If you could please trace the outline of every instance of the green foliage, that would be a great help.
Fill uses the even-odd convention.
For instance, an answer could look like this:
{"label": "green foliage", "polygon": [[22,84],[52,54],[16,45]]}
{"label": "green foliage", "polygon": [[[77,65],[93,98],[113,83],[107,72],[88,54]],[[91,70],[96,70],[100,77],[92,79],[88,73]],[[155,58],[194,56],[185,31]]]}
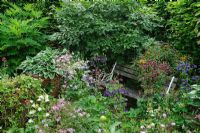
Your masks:
{"label": "green foliage", "polygon": [[194,89],[189,93],[190,99],[191,97],[192,101],[190,104],[197,107],[200,107],[200,85],[194,84],[196,85],[192,85],[192,89]]}
{"label": "green foliage", "polygon": [[114,60],[127,61],[127,62],[140,52],[152,44],[155,43],[154,39],[150,37],[154,32],[159,25],[158,24],[160,20],[152,10],[134,1],[128,1],[105,1],[85,2],[81,1],[77,2],[65,2],[60,10],[57,11],[56,18],[59,24],[58,27],[59,31],[51,36],[51,40],[59,40],[60,44],[65,47],[69,48],[70,50],[77,51],[81,52],[85,57],[89,57],[97,54],[106,55],[110,59]]}
{"label": "green foliage", "polygon": [[46,50],[39,52],[36,56],[29,58],[28,58],[24,61],[21,64],[18,68],[19,69],[23,70],[23,73],[30,74],[28,75],[38,76],[42,78],[48,79],[52,79],[57,76],[59,75],[60,76],[68,78],[72,78],[76,73],[76,70],[81,68],[84,67],[85,63],[81,60],[77,60],[65,49],[61,51],[60,51],[57,49],[46,48]]}
{"label": "green foliage", "polygon": [[169,2],[167,6],[167,11],[170,12],[170,18],[168,21],[168,25],[170,28],[168,34],[169,32],[169,36],[168,37],[175,47],[183,53],[191,55],[196,63],[199,63],[200,41],[200,37],[199,39],[200,31],[200,24],[199,20],[200,14],[200,3],[196,1],[182,0],[180,0],[176,2]]}
{"label": "green foliage", "polygon": [[168,96],[163,96],[159,94],[155,94],[153,97],[146,99],[141,99],[139,100],[137,109],[132,109],[128,114],[131,119],[131,124],[133,122],[135,131],[140,131],[155,132],[159,131],[160,132],[184,132],[189,130],[198,132],[199,128],[198,127],[200,123],[194,118],[195,114],[199,112],[193,108],[189,108],[188,102],[190,99],[187,93],[177,92],[173,91],[172,94],[166,95]]}
{"label": "green foliage", "polygon": [[13,72],[16,67],[20,64],[20,62],[26,58],[26,56],[30,56],[34,55],[39,51],[45,47],[44,41],[45,42],[47,36],[42,33],[42,29],[44,29],[46,25],[47,26],[48,22],[46,17],[42,17],[42,12],[35,9],[33,4],[26,4],[21,8],[15,5],[11,5],[11,7],[4,12],[6,13],[1,13],[0,16],[1,21],[0,24],[0,40],[1,38],[0,47],[0,57],[6,57],[8,61],[8,66],[10,70],[8,70]]}
{"label": "green foliage", "polygon": [[59,52],[59,50],[54,50],[50,48],[46,48],[46,50],[39,52],[36,56],[29,58],[31,57],[27,57],[27,59],[21,63],[21,65],[17,68],[23,70],[23,74],[24,73],[31,75],[35,75],[44,78],[48,78],[53,79],[56,75],[60,75],[61,73],[62,72],[58,70],[56,66],[56,60],[55,62],[56,57],[65,53],[66,51],[67,50],[63,50],[63,52]]}
{"label": "green foliage", "polygon": [[21,75],[14,78],[5,78],[0,80],[0,93],[1,95],[0,100],[1,104],[0,109],[1,114],[0,125],[3,126],[3,129],[7,129],[11,127],[24,127],[27,119],[27,115],[29,100],[36,100],[37,96],[43,93],[43,91],[41,87],[41,82],[38,80],[28,76],[22,75]]}

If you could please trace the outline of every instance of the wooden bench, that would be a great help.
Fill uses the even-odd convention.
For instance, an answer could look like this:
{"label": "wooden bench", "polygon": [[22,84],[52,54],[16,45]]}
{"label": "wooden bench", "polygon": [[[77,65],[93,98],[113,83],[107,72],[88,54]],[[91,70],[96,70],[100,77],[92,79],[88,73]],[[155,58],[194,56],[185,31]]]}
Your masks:
{"label": "wooden bench", "polygon": [[[137,76],[138,72],[129,66],[127,65],[122,65],[115,63],[115,64],[112,71],[117,74],[122,76],[133,80],[138,81],[138,80]],[[127,87],[128,94],[122,94],[127,97],[136,99],[140,98],[140,93],[136,90],[132,89],[128,89]],[[171,79],[170,83],[166,85],[166,94],[168,94],[170,90],[174,89],[176,87],[176,83],[178,79],[173,76]]]}
{"label": "wooden bench", "polygon": [[[138,80],[137,77],[137,71],[132,69],[131,67],[127,65],[123,65],[117,64],[115,63],[113,70],[115,71],[112,71],[116,74],[120,75],[127,78],[137,81]],[[122,94],[125,96],[129,98],[138,99],[139,97],[139,92],[137,90],[131,89],[126,88],[126,89],[128,93],[126,94]]]}
{"label": "wooden bench", "polygon": [[115,73],[122,76],[135,80],[137,80],[137,71],[133,70],[134,69],[129,66],[125,65],[121,65],[117,64],[115,68],[114,73]]}

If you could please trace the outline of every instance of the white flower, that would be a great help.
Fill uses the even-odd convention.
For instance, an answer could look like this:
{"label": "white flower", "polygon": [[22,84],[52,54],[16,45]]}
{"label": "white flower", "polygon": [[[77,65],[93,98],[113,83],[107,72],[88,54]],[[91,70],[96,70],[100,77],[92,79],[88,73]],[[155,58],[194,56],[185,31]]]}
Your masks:
{"label": "white flower", "polygon": [[152,113],[151,116],[152,117],[156,116]]}
{"label": "white flower", "polygon": [[165,114],[164,112],[162,116],[164,117],[162,118],[164,118],[168,117],[167,116],[166,112]]}
{"label": "white flower", "polygon": [[39,99],[38,97],[37,101],[41,101],[40,97]]}
{"label": "white flower", "polygon": [[33,100],[30,100],[30,103],[33,103]]}
{"label": "white flower", "polygon": [[47,112],[45,116],[47,117],[51,114],[48,113]]}
{"label": "white flower", "polygon": [[45,102],[49,102],[49,96],[46,94],[44,98],[45,100]]}
{"label": "white flower", "polygon": [[44,99],[44,97],[45,96],[41,95],[39,96],[37,101],[40,101]]}
{"label": "white flower", "polygon": [[174,122],[172,122],[171,125],[174,126],[177,124]]}
{"label": "white flower", "polygon": [[153,123],[151,123],[151,127],[155,127],[155,124]]}
{"label": "white flower", "polygon": [[146,131],[140,131],[140,133],[146,133]]}
{"label": "white flower", "polygon": [[35,110],[31,110],[29,113],[31,115],[35,113],[36,111]]}
{"label": "white flower", "polygon": [[38,111],[41,111],[43,109],[40,107],[39,106]]}
{"label": "white flower", "polygon": [[48,127],[48,124],[43,125],[46,127]]}
{"label": "white flower", "polygon": [[43,125],[46,121],[46,119],[43,119],[42,121]]}
{"label": "white flower", "polygon": [[29,118],[28,123],[33,123],[33,121],[34,120],[30,119]]}
{"label": "white flower", "polygon": [[165,128],[165,125],[164,124],[160,124],[161,128]]}
{"label": "white flower", "polygon": [[37,125],[35,125],[35,128],[38,129],[40,127]]}
{"label": "white flower", "polygon": [[37,104],[32,104],[32,108],[33,106],[35,109],[36,105]]}
{"label": "white flower", "polygon": [[147,128],[150,129],[151,129],[151,125],[148,125]]}
{"label": "white flower", "polygon": [[98,129],[98,133],[102,133],[102,130],[100,129]]}
{"label": "white flower", "polygon": [[145,125],[144,127],[143,125],[139,128],[144,129],[145,129]]}

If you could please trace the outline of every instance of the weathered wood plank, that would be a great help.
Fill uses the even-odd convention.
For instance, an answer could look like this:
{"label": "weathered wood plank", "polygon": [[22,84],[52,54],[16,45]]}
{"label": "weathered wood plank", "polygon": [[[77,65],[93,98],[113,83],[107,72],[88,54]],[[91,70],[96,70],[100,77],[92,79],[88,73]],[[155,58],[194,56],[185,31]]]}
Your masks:
{"label": "weathered wood plank", "polygon": [[130,98],[137,99],[139,99],[140,98],[138,93],[134,90],[126,88],[126,89],[128,93],[126,94],[121,94],[128,97]]}
{"label": "weathered wood plank", "polygon": [[116,66],[116,70],[123,71],[127,73],[129,73],[135,75],[136,75],[137,72],[129,68],[124,67],[120,66]]}
{"label": "weathered wood plank", "polygon": [[125,77],[127,77],[131,79],[137,80],[137,77],[136,76],[129,73],[127,73],[123,71],[115,70],[115,74],[116,73]]}

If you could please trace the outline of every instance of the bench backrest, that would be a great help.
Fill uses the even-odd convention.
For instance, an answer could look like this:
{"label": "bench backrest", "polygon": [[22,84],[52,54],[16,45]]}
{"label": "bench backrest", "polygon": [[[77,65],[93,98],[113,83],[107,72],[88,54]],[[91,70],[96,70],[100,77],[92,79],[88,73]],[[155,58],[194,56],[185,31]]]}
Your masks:
{"label": "bench backrest", "polygon": [[122,76],[135,80],[137,80],[137,76],[135,75],[137,75],[137,71],[133,70],[134,69],[129,66],[121,65],[117,64],[115,68],[114,73],[116,73]]}

